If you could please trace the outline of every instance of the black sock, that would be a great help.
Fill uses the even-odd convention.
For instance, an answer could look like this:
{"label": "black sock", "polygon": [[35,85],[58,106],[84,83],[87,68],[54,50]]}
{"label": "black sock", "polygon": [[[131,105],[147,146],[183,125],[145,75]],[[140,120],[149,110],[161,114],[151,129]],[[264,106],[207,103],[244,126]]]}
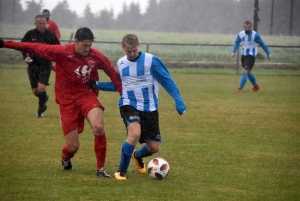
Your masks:
{"label": "black sock", "polygon": [[39,109],[43,109],[45,107],[46,103],[47,95],[46,91],[44,92],[39,92],[38,96],[39,98]]}

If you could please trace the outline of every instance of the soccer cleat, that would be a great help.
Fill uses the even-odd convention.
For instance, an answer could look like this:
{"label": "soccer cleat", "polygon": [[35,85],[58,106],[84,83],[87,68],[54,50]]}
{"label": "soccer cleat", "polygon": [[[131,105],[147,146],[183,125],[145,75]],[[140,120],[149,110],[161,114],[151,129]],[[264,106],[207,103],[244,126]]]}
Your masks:
{"label": "soccer cleat", "polygon": [[239,88],[235,91],[238,92],[242,92],[242,88]]}
{"label": "soccer cleat", "polygon": [[137,171],[142,174],[145,174],[146,172],[146,168],[143,160],[141,159],[143,158],[138,159],[134,157],[135,150],[132,154],[132,159],[134,159],[136,164]]}
{"label": "soccer cleat", "polygon": [[255,92],[259,90],[260,88],[257,84],[256,86],[252,88],[252,92]]}
{"label": "soccer cleat", "polygon": [[106,172],[104,167],[100,168],[102,169],[97,170],[96,175],[97,176],[107,178],[111,178],[111,176]]}
{"label": "soccer cleat", "polygon": [[62,165],[65,170],[71,170],[72,168],[72,164],[70,159],[68,160],[63,160],[62,158]]}
{"label": "soccer cleat", "polygon": [[116,172],[114,175],[115,179],[120,180],[127,180],[126,175],[125,173],[121,172]]}
{"label": "soccer cleat", "polygon": [[44,116],[43,112],[39,112],[39,110],[36,115],[36,118],[44,118]]}

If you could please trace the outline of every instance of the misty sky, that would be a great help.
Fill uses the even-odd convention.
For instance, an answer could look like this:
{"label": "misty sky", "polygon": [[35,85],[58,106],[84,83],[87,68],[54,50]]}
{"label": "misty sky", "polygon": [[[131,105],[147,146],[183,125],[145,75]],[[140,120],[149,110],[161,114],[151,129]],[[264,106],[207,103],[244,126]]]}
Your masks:
{"label": "misty sky", "polygon": [[[128,5],[129,5],[133,2],[135,3],[139,2],[140,8],[142,13],[144,13],[145,12],[148,5],[148,0],[87,0],[83,1],[73,0],[67,0],[68,3],[71,11],[76,11],[77,15],[82,16],[85,8],[88,3],[89,3],[91,10],[93,13],[97,13],[101,10],[106,9],[110,10],[112,8],[114,12],[115,16],[116,16],[122,11],[124,2]],[[48,9],[51,11],[58,3],[64,1],[62,0],[43,0],[44,7],[42,7]],[[27,0],[21,0],[20,2],[21,4],[23,9],[26,9],[26,1],[29,1]],[[39,2],[39,0],[35,0],[35,2]]]}

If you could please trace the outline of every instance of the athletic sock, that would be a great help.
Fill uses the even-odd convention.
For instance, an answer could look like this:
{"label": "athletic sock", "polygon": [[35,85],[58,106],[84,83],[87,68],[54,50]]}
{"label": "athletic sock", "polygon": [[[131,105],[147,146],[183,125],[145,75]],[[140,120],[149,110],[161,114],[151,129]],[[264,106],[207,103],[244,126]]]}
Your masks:
{"label": "athletic sock", "polygon": [[67,149],[67,145],[64,145],[62,148],[62,159],[66,161],[74,157],[74,154],[69,152],[68,147]]}
{"label": "athletic sock", "polygon": [[240,87],[239,88],[243,89],[246,83],[248,78],[247,73],[242,73],[241,79],[240,82]]}
{"label": "athletic sock", "polygon": [[39,92],[38,96],[39,98],[39,109],[44,109],[46,102],[47,95],[45,90],[44,92]]}
{"label": "athletic sock", "polygon": [[153,153],[151,153],[148,149],[146,144],[144,144],[141,148],[135,151],[135,153],[134,157],[137,158],[142,158],[147,157],[153,155]]}
{"label": "athletic sock", "polygon": [[95,136],[94,139],[94,149],[96,157],[97,165],[97,170],[102,169],[100,168],[104,167],[106,155],[106,150],[107,144],[106,135],[104,132],[103,134],[99,136]]}
{"label": "athletic sock", "polygon": [[122,149],[120,163],[120,165],[118,169],[118,172],[122,172],[126,173],[131,159],[131,156],[134,150],[135,146],[131,145],[125,141],[123,144]]}
{"label": "athletic sock", "polygon": [[248,77],[250,81],[254,87],[257,86],[256,79],[253,73],[249,73],[251,74],[248,74]]}

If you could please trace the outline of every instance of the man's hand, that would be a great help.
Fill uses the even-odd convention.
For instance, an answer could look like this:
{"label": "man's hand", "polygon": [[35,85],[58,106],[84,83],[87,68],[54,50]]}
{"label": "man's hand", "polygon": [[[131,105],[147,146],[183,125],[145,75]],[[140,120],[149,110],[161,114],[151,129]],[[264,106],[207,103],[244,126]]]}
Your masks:
{"label": "man's hand", "polygon": [[233,53],[232,52],[231,57],[235,57],[235,53]]}
{"label": "man's hand", "polygon": [[97,85],[96,87],[97,84],[95,80],[91,79],[89,81],[89,87],[93,90],[97,89]]}
{"label": "man's hand", "polygon": [[3,48],[4,46],[4,42],[1,38],[0,40],[0,48]]}
{"label": "man's hand", "polygon": [[184,102],[182,101],[177,101],[176,104],[176,109],[177,111],[180,115],[184,114],[186,110],[186,106]]}

